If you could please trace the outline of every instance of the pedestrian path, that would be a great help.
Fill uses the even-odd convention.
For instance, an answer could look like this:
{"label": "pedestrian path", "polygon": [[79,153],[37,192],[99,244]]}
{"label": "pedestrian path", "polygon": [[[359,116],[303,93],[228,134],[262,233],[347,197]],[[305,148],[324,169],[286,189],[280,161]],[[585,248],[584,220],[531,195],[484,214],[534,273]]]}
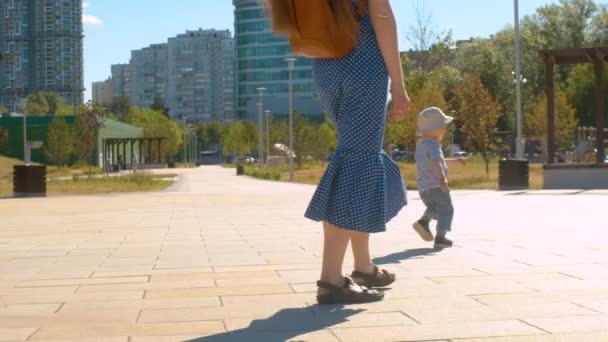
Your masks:
{"label": "pedestrian path", "polygon": [[234,176],[234,169],[203,167],[181,172],[179,183],[161,193],[60,197],[0,200],[0,341],[101,341],[105,342],[176,341],[500,341],[608,341],[608,220],[606,214],[608,194],[600,192],[556,193],[551,192],[501,193],[485,191],[455,191],[455,248],[438,252],[417,237],[409,225],[423,209],[416,193],[409,193],[410,204],[389,226],[389,232],[372,237],[375,262],[397,273],[398,279],[382,303],[331,307],[315,305],[315,282],[318,278],[322,243],[320,225],[302,218],[314,186],[269,182]]}

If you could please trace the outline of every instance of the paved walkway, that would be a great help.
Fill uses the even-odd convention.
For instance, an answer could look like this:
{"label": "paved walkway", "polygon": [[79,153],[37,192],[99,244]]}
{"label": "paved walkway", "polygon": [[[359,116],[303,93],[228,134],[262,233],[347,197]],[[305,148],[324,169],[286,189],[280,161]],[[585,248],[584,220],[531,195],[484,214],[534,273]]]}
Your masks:
{"label": "paved walkway", "polygon": [[432,341],[608,341],[608,192],[536,192],[532,193],[456,192],[455,248],[437,253],[413,234],[409,224],[423,210],[415,193],[410,193],[410,205],[390,224],[390,232],[373,237],[373,249],[377,262],[400,276],[384,302],[368,305],[325,307],[315,305],[314,285],[319,273],[321,238],[320,225],[303,219],[303,212],[314,186],[266,182],[232,176],[234,170],[205,167],[184,172],[179,183],[164,193],[0,200],[0,341],[92,341],[101,342],[180,341]]}

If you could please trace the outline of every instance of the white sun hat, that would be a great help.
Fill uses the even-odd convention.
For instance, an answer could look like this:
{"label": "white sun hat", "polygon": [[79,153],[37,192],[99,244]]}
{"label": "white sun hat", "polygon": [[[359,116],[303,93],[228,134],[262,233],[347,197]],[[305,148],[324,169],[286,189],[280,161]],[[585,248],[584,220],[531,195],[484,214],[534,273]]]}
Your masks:
{"label": "white sun hat", "polygon": [[441,109],[436,107],[429,107],[420,113],[417,118],[417,128],[418,126],[417,135],[419,136],[432,131],[440,128],[446,126],[451,123],[454,119],[453,117],[445,115]]}

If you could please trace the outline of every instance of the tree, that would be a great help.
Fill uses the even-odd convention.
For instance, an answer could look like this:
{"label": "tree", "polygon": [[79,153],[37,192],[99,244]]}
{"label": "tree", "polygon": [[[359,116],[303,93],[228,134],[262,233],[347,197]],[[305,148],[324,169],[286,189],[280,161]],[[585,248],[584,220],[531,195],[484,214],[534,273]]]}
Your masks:
{"label": "tree", "polygon": [[228,154],[234,152],[238,154],[239,163],[241,162],[243,156],[251,151],[257,139],[257,134],[255,134],[255,128],[251,129],[252,124],[249,125],[241,121],[238,121],[227,124],[223,132],[222,140],[223,144],[223,153]]}
{"label": "tree", "polygon": [[294,110],[293,121],[293,138],[294,146],[292,146],[292,151],[295,156],[295,160],[298,168],[301,168],[304,159],[308,154],[312,154],[314,150],[314,141],[316,137],[315,130],[308,119],[304,117],[298,112]]}
{"label": "tree", "polygon": [[590,35],[589,39],[592,46],[604,46],[608,45],[608,5],[604,4],[600,5],[598,13],[593,19],[591,25]]}
{"label": "tree", "polygon": [[413,8],[415,16],[415,22],[409,27],[407,37],[414,50],[421,51],[428,50],[435,42],[438,39],[438,35],[435,30],[432,23],[432,16],[423,6],[421,2],[413,3]]}
{"label": "tree", "polygon": [[4,106],[0,105],[0,116],[4,114],[8,113],[8,111]]}
{"label": "tree", "polygon": [[49,106],[47,102],[46,98],[43,93],[39,92],[31,94],[27,97],[26,114],[31,117],[32,115],[37,116],[46,115],[49,111]]}
{"label": "tree", "polygon": [[334,126],[332,121],[327,116],[324,122],[315,130],[316,136],[313,141],[313,155],[316,160],[324,160],[329,152],[335,151],[337,146],[337,139],[336,130]]}
{"label": "tree", "polygon": [[[79,161],[88,165],[91,166],[91,160],[97,144],[97,134],[103,123],[106,113],[100,105],[90,102],[78,113],[74,126],[75,142],[74,150]],[[90,167],[89,169],[89,175],[91,172]]]}
{"label": "tree", "polygon": [[223,128],[221,123],[217,121],[212,121],[214,122],[210,122],[207,126],[207,133],[208,143],[214,145],[220,144],[222,139],[222,132]]}
{"label": "tree", "polygon": [[[576,118],[576,110],[569,104],[566,95],[561,92],[557,92],[555,98],[555,109],[556,145],[559,149],[564,150],[570,149],[574,146],[578,122]],[[538,139],[544,139],[547,134],[547,98],[544,96],[539,99],[536,105],[534,112],[530,113],[526,122],[529,135]]]}
{"label": "tree", "polygon": [[486,165],[486,172],[489,177],[489,161],[492,155],[497,149],[495,142],[496,125],[500,116],[501,109],[499,104],[493,99],[490,93],[483,83],[479,75],[466,77],[463,83],[456,91],[456,97],[459,107],[457,119],[461,126],[464,133],[464,138],[465,146],[469,151],[479,153]]}
{"label": "tree", "polygon": [[9,135],[9,130],[4,128],[0,128],[0,146],[1,146],[8,141]]}
{"label": "tree", "polygon": [[153,104],[150,107],[151,110],[155,110],[156,111],[161,112],[168,118],[170,118],[169,111],[169,107],[168,109],[165,105],[165,101],[160,97],[155,97]]}
{"label": "tree", "polygon": [[[145,109],[133,108],[127,118],[127,122],[143,129],[144,138],[165,138],[162,143],[161,148],[160,155],[165,157],[174,156],[183,142],[182,131],[180,127],[173,121],[169,119],[161,112]],[[153,145],[152,147],[153,155],[158,154],[158,147]]]}
{"label": "tree", "polygon": [[[565,87],[564,92],[567,98],[567,102],[575,108],[577,117],[581,126],[595,126],[597,123],[595,113],[595,76],[592,64],[581,64],[575,66],[572,71]],[[608,68],[605,69],[604,80],[608,85]],[[608,96],[605,101],[606,114],[608,115]]]}
{"label": "tree", "polygon": [[206,124],[202,123],[198,125],[197,125],[195,131],[196,129],[196,134],[198,142],[198,144],[204,148],[208,145],[209,141],[208,135],[207,133],[207,129]]}
{"label": "tree", "polygon": [[46,115],[50,116],[54,116],[57,115],[64,105],[63,99],[59,96],[59,94],[51,92],[41,92],[41,94],[44,98],[45,99],[48,106],[48,110],[46,114]]}
{"label": "tree", "polygon": [[66,166],[74,150],[74,136],[72,126],[71,128],[63,117],[56,117],[51,123],[48,128],[47,134],[46,145],[44,149],[44,152],[47,158],[59,166]]}
{"label": "tree", "polygon": [[114,98],[111,109],[111,112],[116,115],[116,117],[120,120],[126,120],[127,117],[131,111],[131,105],[129,99],[126,97],[121,96],[119,97]]}
{"label": "tree", "polygon": [[272,118],[270,122],[270,132],[271,148],[276,144],[282,144],[288,146],[289,144],[289,131],[288,120]]}

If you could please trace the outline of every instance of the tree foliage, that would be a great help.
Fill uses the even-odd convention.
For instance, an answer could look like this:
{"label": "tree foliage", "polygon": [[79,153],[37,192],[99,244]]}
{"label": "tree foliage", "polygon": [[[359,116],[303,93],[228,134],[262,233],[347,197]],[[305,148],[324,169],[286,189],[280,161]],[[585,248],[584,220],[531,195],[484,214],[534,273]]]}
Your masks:
{"label": "tree foliage", "polygon": [[250,153],[257,143],[257,133],[254,128],[252,129],[253,124],[241,121],[237,121],[226,124],[222,136],[223,152],[226,154],[233,153],[237,153],[239,158],[239,162],[242,161],[243,155]]}
{"label": "tree foliage", "polygon": [[47,158],[58,166],[63,166],[67,165],[74,150],[75,143],[73,130],[63,117],[56,117],[51,123],[48,128],[46,142],[44,149],[44,152]]}
{"label": "tree foliage", "polygon": [[132,107],[128,98],[126,97],[121,96],[113,99],[113,102],[111,108],[111,112],[120,120],[126,120],[128,115],[130,114]]}
{"label": "tree foliage", "polygon": [[[127,118],[127,122],[143,129],[143,134],[144,138],[165,138],[161,145],[160,155],[163,157],[169,157],[175,155],[183,142],[182,131],[178,124],[168,118],[161,112],[148,109],[143,109],[133,108]],[[158,154],[158,147],[153,144],[151,147],[153,155]]]}
{"label": "tree foliage", "polygon": [[496,125],[499,118],[501,110],[500,106],[492,97],[488,89],[484,86],[480,76],[474,75],[466,78],[461,86],[456,90],[456,94],[458,105],[458,110],[457,119],[464,132],[464,145],[469,151],[477,153],[482,157],[486,165],[486,171],[489,177],[489,162],[492,155],[497,149],[495,141]]}
{"label": "tree foliage", "polygon": [[90,164],[97,145],[97,134],[104,121],[106,114],[102,107],[96,103],[88,102],[78,114],[74,126],[75,142],[74,151],[79,161],[86,164]]}
{"label": "tree foliage", "polygon": [[[555,107],[556,145],[561,150],[566,150],[574,147],[576,134],[576,130],[578,123],[576,116],[576,110],[569,104],[566,96],[562,92],[558,92],[555,97]],[[533,112],[528,115],[527,126],[529,136],[543,139],[547,133],[547,98],[544,96],[539,99]]]}

